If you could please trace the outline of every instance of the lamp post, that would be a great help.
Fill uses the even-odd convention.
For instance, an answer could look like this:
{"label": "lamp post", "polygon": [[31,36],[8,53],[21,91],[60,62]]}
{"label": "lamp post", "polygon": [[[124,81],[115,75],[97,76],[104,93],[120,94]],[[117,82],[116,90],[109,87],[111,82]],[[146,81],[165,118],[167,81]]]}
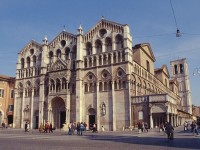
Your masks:
{"label": "lamp post", "polygon": [[198,67],[194,69],[193,74],[195,76],[200,76],[200,67]]}

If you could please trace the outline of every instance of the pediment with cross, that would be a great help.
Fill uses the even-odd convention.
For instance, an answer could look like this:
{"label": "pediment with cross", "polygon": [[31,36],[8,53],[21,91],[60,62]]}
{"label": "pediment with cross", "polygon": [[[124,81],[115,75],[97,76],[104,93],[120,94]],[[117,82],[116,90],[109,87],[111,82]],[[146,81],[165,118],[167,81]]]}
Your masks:
{"label": "pediment with cross", "polygon": [[52,63],[48,69],[49,73],[51,71],[56,71],[68,69],[68,63],[67,63],[63,61],[59,58],[55,61],[57,62]]}

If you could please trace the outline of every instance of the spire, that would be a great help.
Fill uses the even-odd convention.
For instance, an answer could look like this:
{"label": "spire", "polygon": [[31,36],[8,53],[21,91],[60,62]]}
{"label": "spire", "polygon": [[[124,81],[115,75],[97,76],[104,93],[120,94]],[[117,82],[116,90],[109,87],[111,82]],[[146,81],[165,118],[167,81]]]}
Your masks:
{"label": "spire", "polygon": [[47,36],[45,36],[43,42],[44,45],[48,45],[48,40]]}
{"label": "spire", "polygon": [[63,31],[66,31],[66,28],[64,24],[63,29]]}
{"label": "spire", "polygon": [[78,30],[78,34],[84,35],[83,34],[83,30],[81,24],[80,24],[79,28],[76,30]]}
{"label": "spire", "polygon": [[103,15],[101,18],[103,21],[105,19]]}

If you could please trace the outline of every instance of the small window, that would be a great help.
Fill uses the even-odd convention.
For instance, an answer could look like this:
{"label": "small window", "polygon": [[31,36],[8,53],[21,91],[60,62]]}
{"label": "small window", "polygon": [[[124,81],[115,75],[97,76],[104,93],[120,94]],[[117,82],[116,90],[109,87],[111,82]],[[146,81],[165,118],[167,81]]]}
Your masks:
{"label": "small window", "polygon": [[4,96],[4,89],[0,89],[0,98],[3,98]]}
{"label": "small window", "polygon": [[174,73],[177,74],[178,74],[178,70],[177,65],[174,65]]}
{"label": "small window", "polygon": [[14,98],[14,90],[12,88],[11,93],[11,98]]}
{"label": "small window", "polygon": [[104,37],[105,36],[107,32],[106,29],[103,29],[99,30],[99,35],[100,37]]}
{"label": "small window", "polygon": [[30,49],[30,54],[33,55],[34,53],[34,49]]}
{"label": "small window", "polygon": [[184,68],[183,64],[180,64],[180,73],[183,74],[184,72]]}
{"label": "small window", "polygon": [[138,118],[139,120],[143,120],[143,111],[139,111],[138,114]]}
{"label": "small window", "polygon": [[66,43],[66,41],[64,40],[61,41],[61,46],[64,47],[65,47]]}
{"label": "small window", "polygon": [[14,109],[14,105],[9,105],[8,107],[8,111],[13,111]]}

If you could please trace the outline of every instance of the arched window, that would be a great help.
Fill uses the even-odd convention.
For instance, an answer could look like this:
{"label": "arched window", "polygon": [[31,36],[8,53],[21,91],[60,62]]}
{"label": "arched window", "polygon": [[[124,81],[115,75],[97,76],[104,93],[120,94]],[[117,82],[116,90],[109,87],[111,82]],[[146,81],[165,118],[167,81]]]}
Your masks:
{"label": "arched window", "polygon": [[93,87],[93,83],[90,83],[89,86],[89,92],[93,92],[94,91]]}
{"label": "arched window", "polygon": [[61,58],[61,50],[59,48],[56,52],[56,54],[57,58]]}
{"label": "arched window", "polygon": [[60,79],[56,79],[56,92],[59,92],[61,88],[60,89],[61,84],[60,83]]}
{"label": "arched window", "polygon": [[180,64],[180,73],[183,74],[184,72],[184,65],[182,64]]}
{"label": "arched window", "polygon": [[52,63],[53,61],[53,52],[51,50],[49,53],[49,63]]}
{"label": "arched window", "polygon": [[143,120],[143,111],[139,111],[138,114],[138,118],[139,120]]}
{"label": "arched window", "polygon": [[24,69],[24,58],[21,58],[21,69]]}
{"label": "arched window", "polygon": [[123,48],[123,39],[122,35],[118,34],[118,36],[117,34],[115,38],[116,44],[116,49],[120,49]]}
{"label": "arched window", "polygon": [[112,39],[109,37],[108,36],[105,40],[105,50],[107,51],[111,51],[112,49]]}
{"label": "arched window", "polygon": [[99,91],[102,91],[103,90],[102,83],[101,81],[99,84]]}
{"label": "arched window", "polygon": [[62,89],[66,89],[67,85],[66,79],[64,78],[62,78]]}
{"label": "arched window", "polygon": [[148,68],[146,68],[149,73],[150,71],[150,65],[148,60],[146,60],[146,67]]}
{"label": "arched window", "polygon": [[68,46],[65,50],[65,60],[70,59],[70,48]]}
{"label": "arched window", "polygon": [[177,65],[174,65],[174,73],[177,74],[178,74],[178,70]]}
{"label": "arched window", "polygon": [[18,95],[21,99],[23,96],[23,85],[24,84],[20,83],[18,85]]}
{"label": "arched window", "polygon": [[36,66],[36,56],[34,54],[33,59],[33,66]]}
{"label": "arched window", "polygon": [[53,79],[51,79],[50,84],[50,89],[52,93],[55,89],[55,84]]}
{"label": "arched window", "polygon": [[107,82],[104,82],[104,91],[107,91],[108,90],[108,86]]}
{"label": "arched window", "polygon": [[27,63],[27,68],[31,67],[30,66],[30,57],[27,57],[26,61]]}
{"label": "arched window", "polygon": [[89,42],[87,42],[86,45],[86,56],[91,55],[92,55],[92,44]]}
{"label": "arched window", "polygon": [[32,89],[30,81],[29,80],[26,84],[26,88],[25,93],[26,91],[25,95],[28,97],[31,97],[32,93]]}
{"label": "arched window", "polygon": [[95,43],[96,52],[97,54],[102,52],[102,43],[98,38]]}
{"label": "arched window", "polygon": [[86,82],[85,87],[85,92],[88,92],[88,86]]}

